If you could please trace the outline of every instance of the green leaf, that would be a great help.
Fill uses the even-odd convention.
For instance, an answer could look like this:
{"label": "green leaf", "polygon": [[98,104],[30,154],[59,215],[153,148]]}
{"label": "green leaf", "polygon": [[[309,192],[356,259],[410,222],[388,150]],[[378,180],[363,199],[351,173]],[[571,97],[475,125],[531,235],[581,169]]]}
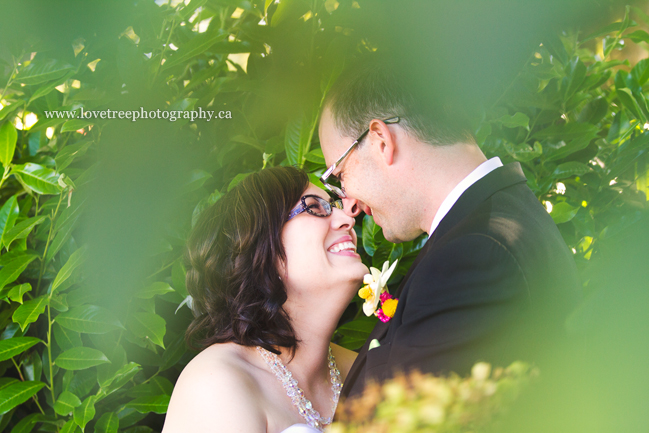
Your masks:
{"label": "green leaf", "polygon": [[59,294],[52,296],[50,299],[50,306],[60,312],[66,312],[69,310],[69,306],[67,300],[67,296],[68,295],[64,294],[58,295]]}
{"label": "green leaf", "polygon": [[52,80],[58,79],[74,69],[72,65],[53,59],[46,61],[34,61],[20,71],[15,78],[16,81],[23,84],[30,85],[40,84]]}
{"label": "green leaf", "polygon": [[376,234],[380,231],[380,226],[376,225],[372,216],[366,214],[363,219],[362,232],[362,237],[363,247],[365,251],[369,256],[373,256],[376,251],[377,247],[377,243],[375,239]]}
{"label": "green leaf", "polygon": [[0,390],[0,414],[4,414],[6,413],[15,407],[25,402],[45,386],[45,384],[37,381],[23,381],[25,382],[18,381]]}
{"label": "green leaf", "polygon": [[132,362],[127,364],[122,367],[109,379],[105,382],[110,384],[103,386],[101,381],[100,386],[102,387],[102,391],[107,395],[108,395],[120,389],[128,382],[137,374],[142,370],[142,367],[138,364]]}
{"label": "green leaf", "polygon": [[492,128],[491,124],[487,122],[483,122],[480,126],[475,135],[477,144],[481,145],[485,143],[486,138],[492,134]]}
{"label": "green leaf", "polygon": [[33,337],[14,337],[9,339],[0,341],[0,361],[6,360],[18,355],[42,341],[40,339]]}
{"label": "green leaf", "polygon": [[265,0],[264,9],[264,14],[266,14],[270,5],[273,4],[274,0]]}
{"label": "green leaf", "polygon": [[143,370],[139,364],[131,362],[119,368],[111,377],[106,379],[99,382],[100,387],[108,389],[107,393],[120,388],[140,371]]}
{"label": "green leaf", "polygon": [[60,395],[53,407],[56,413],[60,415],[65,416],[69,415],[74,409],[82,404],[82,403],[78,396],[68,391],[63,391]]}
{"label": "green leaf", "polygon": [[228,33],[220,29],[214,31],[210,31],[197,35],[185,44],[180,46],[178,50],[171,55],[165,62],[163,69],[167,69],[177,65],[181,64],[198,56],[206,51],[218,42],[224,39],[228,36]]}
{"label": "green leaf", "polygon": [[244,179],[251,174],[253,174],[250,172],[248,173],[240,173],[236,175],[230,183],[228,187],[228,192]]}
{"label": "green leaf", "polygon": [[505,140],[504,146],[507,151],[512,157],[518,161],[526,162],[537,158],[542,155],[542,148],[541,144],[537,140],[532,147],[524,143],[517,145]]}
{"label": "green leaf", "polygon": [[255,149],[259,150],[260,152],[264,152],[265,150],[265,146],[264,146],[256,139],[255,138],[242,135],[238,135],[231,138],[232,141],[249,145],[250,146]]}
{"label": "green leaf", "polygon": [[135,398],[139,397],[163,395],[171,395],[173,390],[173,384],[167,379],[161,376],[157,376],[152,378],[149,382],[134,386],[128,391],[127,395]]}
{"label": "green leaf", "polygon": [[604,118],[608,112],[608,108],[609,104],[606,98],[600,96],[594,99],[587,103],[581,111],[578,116],[578,121],[582,123],[588,123],[595,124]]}
{"label": "green leaf", "polygon": [[4,288],[8,284],[14,282],[32,261],[38,257],[33,254],[22,254],[12,258],[9,262],[8,261],[0,271],[0,289]]}
{"label": "green leaf", "polygon": [[71,276],[74,270],[83,263],[86,259],[87,246],[85,245],[73,252],[63,267],[59,271],[52,284],[51,292],[54,293],[57,287],[58,287]]}
{"label": "green leaf", "polygon": [[647,121],[641,109],[633,95],[630,89],[624,88],[617,88],[616,93],[619,99],[626,108],[634,115],[636,119],[639,119],[645,122]]}
{"label": "green leaf", "polygon": [[178,293],[184,298],[188,296],[188,293],[185,285],[186,275],[186,270],[181,256],[174,263],[172,267],[172,282],[173,286]]}
{"label": "green leaf", "polygon": [[596,137],[599,130],[595,125],[580,123],[565,123],[567,124],[553,125],[534,134],[533,137],[540,140],[545,139],[554,139],[566,141],[587,136]]}
{"label": "green leaf", "polygon": [[49,83],[39,88],[33,93],[28,102],[27,105],[30,105],[34,101],[39,98],[47,95],[51,92],[58,86],[62,84],[74,75],[76,71],[69,71],[69,72],[55,81]]}
{"label": "green leaf", "polygon": [[222,192],[216,190],[208,196],[204,198],[198,203],[194,209],[192,216],[192,227],[195,225],[202,211],[206,209],[214,204],[222,197]]}
{"label": "green leaf", "polygon": [[94,418],[96,411],[94,406],[97,400],[97,396],[92,395],[86,398],[79,406],[74,409],[74,416],[73,416],[75,423],[81,427],[82,431],[85,429],[86,424]]}
{"label": "green leaf", "polygon": [[30,218],[19,223],[15,225],[12,229],[7,232],[3,233],[2,242],[6,247],[9,251],[9,247],[14,240],[26,238],[36,225],[40,224],[48,218],[47,216],[43,215]]}
{"label": "green leaf", "polygon": [[325,160],[321,148],[317,148],[309,152],[305,155],[305,159],[310,162],[317,163],[315,164],[323,165],[325,164]]}
{"label": "green leaf", "polygon": [[580,61],[578,57],[576,57],[570,61],[567,66],[567,74],[566,80],[563,84],[564,94],[564,98],[567,100],[579,89],[585,78],[587,70],[585,65]]}
{"label": "green leaf", "polygon": [[112,412],[109,412],[102,415],[97,422],[94,427],[95,433],[117,433],[119,428],[119,419],[116,413]]}
{"label": "green leaf", "polygon": [[208,179],[212,178],[211,174],[203,170],[199,169],[193,169],[190,174],[190,178],[180,189],[179,196],[201,188]]}
{"label": "green leaf", "polygon": [[291,23],[295,21],[300,17],[310,10],[310,3],[304,0],[285,0],[279,2],[275,11],[272,17],[272,22],[268,23],[273,27],[278,27],[282,23]]}
{"label": "green leaf", "polygon": [[162,371],[169,369],[178,363],[182,357],[187,351],[185,343],[184,337],[181,333],[177,338],[173,339],[162,355],[162,364],[159,369]]}
{"label": "green leaf", "polygon": [[8,377],[1,377],[0,380],[0,390],[1,390],[13,384],[18,382],[18,380],[14,378]]}
{"label": "green leaf", "polygon": [[20,285],[15,286],[9,291],[8,296],[11,300],[18,303],[23,304],[23,298],[24,294],[29,292],[33,289],[30,283],[25,283]]}
{"label": "green leaf", "polygon": [[569,221],[574,218],[578,211],[579,211],[580,207],[574,207],[565,202],[561,202],[554,205],[550,214],[556,224],[561,224]]}
{"label": "green leaf", "polygon": [[48,303],[48,297],[45,295],[25,302],[17,308],[12,317],[13,322],[18,323],[23,331],[28,324],[35,322],[44,311]]}
{"label": "green leaf", "polygon": [[46,258],[46,262],[49,262],[60,249],[70,238],[73,230],[75,229],[80,216],[79,208],[76,208],[67,220],[59,226],[59,221],[57,221],[55,231],[57,232],[47,252]]}
{"label": "green leaf", "polygon": [[162,282],[156,282],[136,292],[134,296],[138,298],[145,299],[152,298],[157,295],[160,295],[174,291],[172,287],[168,283]]}
{"label": "green leaf", "polygon": [[26,416],[15,425],[11,431],[11,433],[30,433],[35,425],[37,423],[41,421],[42,414],[38,413],[33,413]]}
{"label": "green leaf", "polygon": [[286,126],[285,137],[285,151],[289,164],[302,168],[305,160],[305,154],[309,151],[311,138],[311,134],[313,129],[313,118],[305,112],[295,118],[290,120]]}
{"label": "green leaf", "polygon": [[12,162],[15,151],[17,140],[17,132],[15,126],[11,122],[7,121],[0,128],[0,161],[5,168]]}
{"label": "green leaf", "polygon": [[13,166],[12,173],[19,177],[23,184],[34,192],[40,194],[59,194],[62,189],[58,182],[60,175],[53,170],[34,163],[28,163],[20,165]]}
{"label": "green leaf", "polygon": [[81,370],[105,363],[109,363],[110,362],[106,356],[100,351],[89,347],[77,347],[66,351],[61,354],[55,359],[54,363],[61,368],[68,370]]}
{"label": "green leaf", "polygon": [[574,176],[582,175],[592,170],[588,165],[575,161],[571,161],[559,165],[554,171],[552,175],[556,179],[562,179]]}
{"label": "green leaf", "polygon": [[545,159],[547,163],[548,162],[562,159],[578,151],[585,149],[596,136],[595,135],[591,136],[583,136],[579,138],[573,140],[568,143],[560,142],[560,146],[554,149],[549,150],[547,155]]}
{"label": "green leaf", "polygon": [[137,337],[149,339],[151,341],[164,349],[163,337],[164,337],[166,330],[166,323],[163,318],[155,314],[146,312],[136,313],[130,316],[127,322],[127,326]]}
{"label": "green leaf", "polygon": [[518,112],[513,115],[506,115],[502,116],[495,121],[499,123],[508,128],[513,128],[522,127],[529,130],[529,117],[523,113]]}
{"label": "green leaf", "polygon": [[641,30],[637,30],[633,32],[625,35],[623,37],[631,40],[637,43],[642,42],[649,43],[649,34],[645,31]]}
{"label": "green leaf", "polygon": [[62,350],[66,350],[81,346],[83,344],[79,333],[64,328],[59,324],[55,322],[53,327],[55,340],[58,345]]}
{"label": "green leaf", "polygon": [[648,16],[640,9],[638,7],[632,6],[631,9],[637,17],[641,20],[647,25],[649,25],[649,16]]}
{"label": "green leaf", "polygon": [[83,140],[74,144],[65,146],[62,150],[61,149],[55,157],[56,168],[59,172],[63,171],[66,167],[76,159],[83,156],[86,152],[89,147],[93,142],[92,140]]}
{"label": "green leaf", "polygon": [[7,200],[0,209],[0,231],[1,235],[0,239],[4,237],[7,232],[11,230],[14,226],[15,222],[19,215],[19,209],[16,196],[14,195]]}
{"label": "green leaf", "polygon": [[72,418],[71,420],[67,421],[65,425],[63,426],[59,432],[60,433],[76,433],[80,430],[78,426]]}
{"label": "green leaf", "polygon": [[159,396],[140,397],[126,404],[125,407],[133,408],[134,409],[141,413],[145,413],[152,412],[160,414],[165,414],[167,410],[170,399],[170,395],[157,395]]}
{"label": "green leaf", "polygon": [[358,338],[367,339],[374,328],[376,324],[376,320],[374,320],[370,317],[362,317],[352,321],[340,326],[337,330],[340,334],[347,336],[357,337]]}
{"label": "green leaf", "polygon": [[582,44],[590,40],[601,36],[622,30],[623,22],[615,22],[595,32],[584,38],[581,42]]}
{"label": "green leaf", "polygon": [[342,346],[352,350],[357,350],[363,346],[367,340],[374,327],[379,321],[375,317],[367,317],[363,316],[358,319],[346,323],[336,330],[342,337],[339,344]]}
{"label": "green leaf", "polygon": [[72,119],[65,122],[61,128],[61,133],[68,132],[73,132],[91,125],[94,125],[94,123],[84,119]]}
{"label": "green leaf", "polygon": [[15,102],[6,106],[0,110],[0,121],[2,120],[11,113],[25,104],[25,100],[19,100]]}
{"label": "green leaf", "polygon": [[67,312],[58,315],[55,320],[58,324],[67,329],[75,332],[91,334],[103,334],[123,327],[119,320],[108,310],[94,305],[83,305],[74,307]]}
{"label": "green leaf", "polygon": [[41,377],[42,373],[42,359],[38,351],[34,350],[28,355],[23,359],[23,364],[24,376],[26,380],[35,381],[39,381]]}

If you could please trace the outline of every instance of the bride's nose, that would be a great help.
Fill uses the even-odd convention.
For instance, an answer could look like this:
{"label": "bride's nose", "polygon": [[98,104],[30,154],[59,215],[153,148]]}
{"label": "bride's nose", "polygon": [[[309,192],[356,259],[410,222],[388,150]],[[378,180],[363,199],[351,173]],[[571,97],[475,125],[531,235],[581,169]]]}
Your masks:
{"label": "bride's nose", "polygon": [[336,229],[342,229],[347,230],[352,229],[355,223],[355,219],[344,211],[345,208],[343,206],[343,210],[334,208],[332,214],[332,227]]}

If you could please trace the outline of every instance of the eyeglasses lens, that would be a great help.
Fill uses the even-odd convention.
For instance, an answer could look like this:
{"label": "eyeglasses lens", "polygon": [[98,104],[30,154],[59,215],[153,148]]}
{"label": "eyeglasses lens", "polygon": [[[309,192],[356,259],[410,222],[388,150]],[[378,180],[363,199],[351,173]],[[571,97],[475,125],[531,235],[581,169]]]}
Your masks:
{"label": "eyeglasses lens", "polygon": [[318,216],[327,216],[331,214],[331,207],[329,203],[320,197],[309,196],[304,198],[306,203],[308,212]]}

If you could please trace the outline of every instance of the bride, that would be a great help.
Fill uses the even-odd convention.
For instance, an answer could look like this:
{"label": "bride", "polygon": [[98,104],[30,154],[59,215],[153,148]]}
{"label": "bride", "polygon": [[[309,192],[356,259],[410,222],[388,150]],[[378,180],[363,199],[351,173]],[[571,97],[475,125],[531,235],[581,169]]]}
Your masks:
{"label": "bride", "polygon": [[331,200],[325,191],[309,183],[306,173],[290,167],[274,167],[249,176],[202,214],[189,239],[187,253],[187,287],[194,300],[193,309],[198,316],[188,329],[188,338],[204,349],[183,370],[174,388],[162,433],[207,432],[228,432],[309,433],[321,431],[332,421],[342,384],[357,353],[329,343],[339,319],[361,284],[368,270],[355,251],[357,238],[353,229],[354,219],[341,211],[341,202]]}

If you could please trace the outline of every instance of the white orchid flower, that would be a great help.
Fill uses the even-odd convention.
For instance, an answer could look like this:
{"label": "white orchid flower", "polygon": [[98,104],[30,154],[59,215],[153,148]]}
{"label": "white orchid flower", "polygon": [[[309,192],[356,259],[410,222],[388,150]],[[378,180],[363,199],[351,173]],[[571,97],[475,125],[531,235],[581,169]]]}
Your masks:
{"label": "white orchid flower", "polygon": [[374,267],[370,267],[370,274],[365,274],[363,281],[365,285],[359,290],[359,296],[365,300],[363,307],[363,312],[368,316],[375,314],[380,300],[380,296],[386,289],[388,280],[396,267],[398,261],[397,259],[390,267],[389,260],[384,263],[381,271]]}

